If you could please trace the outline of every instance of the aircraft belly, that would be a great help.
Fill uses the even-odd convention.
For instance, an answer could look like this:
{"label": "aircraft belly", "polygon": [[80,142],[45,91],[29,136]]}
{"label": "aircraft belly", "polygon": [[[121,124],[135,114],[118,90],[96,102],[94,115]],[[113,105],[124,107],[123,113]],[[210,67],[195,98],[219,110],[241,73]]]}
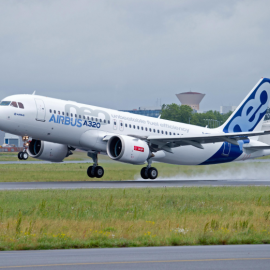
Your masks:
{"label": "aircraft belly", "polygon": [[171,153],[165,152],[166,156],[157,160],[161,162],[179,165],[199,165],[207,160],[212,156],[219,150],[222,145],[222,143],[216,143],[214,144],[204,144],[204,149],[199,149],[193,146],[183,146],[175,148],[172,149],[173,153]]}

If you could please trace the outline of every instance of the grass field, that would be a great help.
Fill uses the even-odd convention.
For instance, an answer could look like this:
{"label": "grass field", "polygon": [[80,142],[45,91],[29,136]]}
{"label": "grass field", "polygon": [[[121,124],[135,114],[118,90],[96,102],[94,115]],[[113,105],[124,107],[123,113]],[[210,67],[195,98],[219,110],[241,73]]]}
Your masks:
{"label": "grass field", "polygon": [[46,190],[10,191],[0,192],[0,250],[68,248],[115,247],[138,246],[230,244],[257,244],[270,243],[270,187],[207,187],[199,188],[194,187],[190,188],[129,189],[75,190]]}
{"label": "grass field", "polygon": [[[87,158],[87,154],[86,152],[74,151],[72,155],[66,158],[65,157],[65,161],[71,161],[90,160],[88,156]],[[18,153],[16,152],[0,152],[0,161],[18,161]],[[34,161],[40,161],[40,160],[32,158],[29,155],[29,158],[25,161],[23,162]]]}
{"label": "grass field", "polygon": [[[76,151],[74,151],[72,155],[64,159],[64,161],[78,161],[89,160],[89,162],[92,162],[90,158],[88,157],[86,152]],[[0,162],[3,161],[18,161],[18,156],[17,158],[18,153],[4,152],[0,152]],[[115,162],[109,158],[109,157],[101,155],[99,155],[99,160],[105,162]],[[25,161],[23,162],[27,163],[29,161],[40,161],[39,159],[35,159],[30,157]],[[270,159],[270,156],[265,156],[263,157],[257,159]]]}
{"label": "grass field", "polygon": [[[105,173],[102,179],[93,178],[89,178],[86,173],[88,167],[92,163],[68,164],[59,163],[55,164],[0,164],[0,182],[24,182],[47,181],[85,181],[120,180],[133,180],[140,179],[140,171],[143,166],[142,165],[138,166],[120,163],[118,162],[101,162],[100,164],[105,168]],[[220,179],[261,179],[268,178],[270,173],[270,167],[268,163],[233,163],[204,166],[180,166],[161,163],[152,163],[159,170],[159,179],[176,179],[180,180],[197,179],[211,179],[215,180]]]}

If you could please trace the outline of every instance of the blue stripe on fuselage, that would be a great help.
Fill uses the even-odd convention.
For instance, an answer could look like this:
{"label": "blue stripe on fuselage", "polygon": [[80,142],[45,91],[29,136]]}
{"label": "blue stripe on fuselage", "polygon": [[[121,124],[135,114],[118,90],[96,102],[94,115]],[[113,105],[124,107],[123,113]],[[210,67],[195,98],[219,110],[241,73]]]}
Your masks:
{"label": "blue stripe on fuselage", "polygon": [[230,144],[230,150],[228,154],[224,151],[225,145],[225,143],[223,143],[219,150],[211,157],[207,160],[200,164],[198,165],[206,165],[217,164],[222,163],[231,162],[238,158],[243,152],[241,149],[242,149],[243,144],[251,142],[250,141],[248,138],[247,140],[239,141],[238,140],[239,146]]}

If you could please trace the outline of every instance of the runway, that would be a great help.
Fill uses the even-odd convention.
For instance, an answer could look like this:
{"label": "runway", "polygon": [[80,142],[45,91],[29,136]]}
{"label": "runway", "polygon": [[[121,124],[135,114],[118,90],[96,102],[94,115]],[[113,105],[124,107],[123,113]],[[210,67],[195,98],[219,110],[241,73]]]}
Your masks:
{"label": "runway", "polygon": [[34,189],[79,189],[86,188],[91,189],[114,188],[149,188],[172,187],[187,187],[220,186],[270,186],[270,181],[261,180],[255,181],[257,180],[166,180],[159,180],[155,181],[97,181],[65,182],[4,182],[0,183],[0,190],[27,190]]}
{"label": "runway", "polygon": [[9,251],[0,253],[0,269],[78,269],[106,269],[157,269],[218,269],[269,269],[270,259],[270,245],[237,245],[233,246],[198,246],[176,247],[119,248],[59,250],[29,251]]}

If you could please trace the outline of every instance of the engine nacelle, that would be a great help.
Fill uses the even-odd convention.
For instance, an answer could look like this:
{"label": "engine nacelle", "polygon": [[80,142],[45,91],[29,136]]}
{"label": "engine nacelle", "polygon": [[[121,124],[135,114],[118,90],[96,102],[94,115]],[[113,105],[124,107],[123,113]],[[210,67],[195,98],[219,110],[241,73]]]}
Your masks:
{"label": "engine nacelle", "polygon": [[49,161],[54,162],[62,162],[64,158],[68,155],[69,151],[67,145],[66,145],[44,141],[38,140],[33,139],[30,143],[27,150],[28,154],[33,158],[37,158],[37,159]]}
{"label": "engine nacelle", "polygon": [[111,137],[108,142],[107,145],[107,153],[111,159],[115,160],[119,160],[119,161],[132,164],[144,164],[151,154],[148,144],[146,142],[139,139],[127,136],[118,135],[114,135],[116,136]]}

